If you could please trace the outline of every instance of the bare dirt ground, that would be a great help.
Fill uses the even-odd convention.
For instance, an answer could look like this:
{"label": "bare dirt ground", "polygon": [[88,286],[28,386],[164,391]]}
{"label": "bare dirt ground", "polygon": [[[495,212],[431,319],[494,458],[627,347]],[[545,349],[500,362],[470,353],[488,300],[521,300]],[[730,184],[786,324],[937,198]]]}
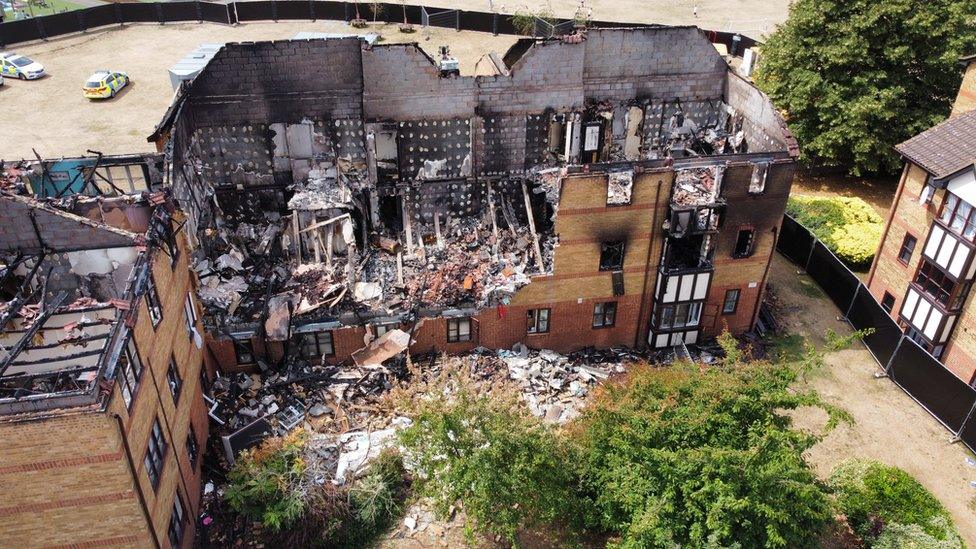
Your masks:
{"label": "bare dirt ground", "polygon": [[[807,453],[807,458],[820,477],[827,478],[838,462],[854,457],[875,459],[904,469],[934,493],[950,512],[959,531],[969,546],[976,546],[976,489],[968,484],[976,479],[976,467],[968,466],[965,460],[973,455],[963,444],[948,444],[950,433],[896,385],[890,380],[873,378],[881,368],[862,344],[856,344],[850,349],[826,354],[826,368],[811,375],[799,388],[815,389],[828,403],[841,407],[853,416],[855,423],[840,425]],[[852,332],[849,325],[836,319],[840,313],[805,274],[798,274],[795,266],[776,253],[771,271],[770,282],[777,292],[780,303],[790,304],[787,315],[789,331],[800,335],[813,344],[822,345],[827,328],[843,334]],[[791,414],[798,428],[819,433],[827,419],[826,414],[817,409],[802,409]]]}
{"label": "bare dirt ground", "polygon": [[[106,28],[88,33],[20,47],[15,50],[44,64],[50,76],[34,81],[6,80],[0,88],[0,101],[6,116],[0,116],[0,158],[10,160],[33,157],[32,147],[44,158],[83,155],[89,149],[111,154],[153,151],[155,146],[145,141],[172,102],[173,93],[167,69],[187,53],[204,43],[288,39],[300,31],[335,32],[356,32],[343,22],[321,21],[315,22],[249,23],[233,27],[207,23],[165,25],[145,24]],[[384,42],[417,42],[434,57],[440,45],[448,44],[461,63],[462,73],[473,73],[474,65],[481,56],[490,51],[505,52],[517,37],[431,28],[411,34],[400,33],[395,25],[371,25],[367,32],[380,32]],[[128,72],[133,81],[115,99],[92,101],[83,97],[81,88],[87,77],[98,68]]]}

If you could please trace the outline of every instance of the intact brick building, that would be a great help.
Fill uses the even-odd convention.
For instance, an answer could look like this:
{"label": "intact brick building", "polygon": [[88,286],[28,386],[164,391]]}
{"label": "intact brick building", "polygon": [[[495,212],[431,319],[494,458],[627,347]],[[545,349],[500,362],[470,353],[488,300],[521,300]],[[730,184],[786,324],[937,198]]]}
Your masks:
{"label": "intact brick building", "polygon": [[0,342],[0,540],[1,547],[191,547],[200,497],[201,452],[208,435],[207,409],[200,392],[207,379],[202,369],[202,334],[184,237],[177,231],[181,218],[163,193],[96,198],[76,196],[55,201],[31,198],[2,191],[0,203]]}
{"label": "intact brick building", "polygon": [[976,84],[976,58],[964,58],[965,76],[950,118],[896,147],[906,162],[868,282],[869,290],[912,339],[938,359],[951,371],[969,384],[976,383],[976,317],[969,313],[974,309],[971,287],[976,270]]}
{"label": "intact brick building", "polygon": [[185,214],[212,359],[224,372],[270,366],[289,360],[344,362],[406,331],[411,352],[460,352],[477,347],[508,348],[517,343],[564,352],[590,346],[667,347],[698,342],[728,328],[739,334],[754,327],[795,167],[797,145],[767,97],[732,71],[700,29],[688,26],[593,30],[556,40],[521,39],[504,55],[497,76],[462,77],[445,70],[415,44],[366,45],[356,38],[227,44],[192,83],[183,88],[151,139],[167,157],[174,197]]}

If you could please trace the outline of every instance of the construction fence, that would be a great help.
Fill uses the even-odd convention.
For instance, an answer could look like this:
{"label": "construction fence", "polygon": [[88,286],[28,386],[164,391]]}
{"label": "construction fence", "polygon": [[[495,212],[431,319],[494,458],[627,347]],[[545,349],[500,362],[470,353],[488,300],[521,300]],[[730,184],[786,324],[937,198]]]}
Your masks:
{"label": "construction fence", "polygon": [[782,255],[806,271],[844,315],[845,319],[856,329],[873,329],[872,333],[864,338],[864,344],[878,362],[885,374],[939,421],[952,433],[953,439],[962,441],[972,450],[976,451],[976,390],[957,377],[936,359],[906,335],[855,275],[808,230],[789,216],[785,216],[777,248]]}
{"label": "construction fence", "polygon": [[[316,0],[261,0],[225,3],[198,1],[114,3],[45,16],[0,23],[0,47],[91,30],[100,27],[130,23],[210,22],[232,25],[240,22],[292,20],[334,20],[349,21],[356,18],[357,10],[363,19],[392,23],[402,23],[498,34],[519,35],[511,14],[456,10],[447,10],[395,3],[365,3]],[[725,44],[731,52],[741,54],[744,49],[758,44],[753,39],[730,32],[705,30],[712,42]],[[534,30],[536,36],[545,38],[572,32],[573,20],[555,18],[537,21]],[[588,21],[590,27],[637,27],[650,25],[602,21]]]}

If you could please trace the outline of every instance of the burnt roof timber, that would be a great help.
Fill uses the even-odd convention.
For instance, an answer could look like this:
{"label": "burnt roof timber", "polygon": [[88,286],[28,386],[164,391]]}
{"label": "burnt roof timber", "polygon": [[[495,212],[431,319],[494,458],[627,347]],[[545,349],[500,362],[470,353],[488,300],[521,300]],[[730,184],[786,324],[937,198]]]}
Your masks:
{"label": "burnt roof timber", "polygon": [[61,291],[55,298],[49,306],[45,307],[41,313],[34,321],[32,325],[24,334],[13,348],[12,350],[8,351],[8,355],[0,366],[0,378],[12,364],[21,351],[27,347],[34,336],[48,318],[57,311],[57,309],[66,299],[69,294],[65,291]]}
{"label": "burnt roof timber", "polygon": [[26,277],[11,304],[7,309],[0,317],[0,333],[6,332],[3,328],[12,317],[16,315],[29,298],[36,293],[36,288],[28,292],[30,288],[30,284],[43,261],[46,255],[42,253],[35,256],[38,260]]}

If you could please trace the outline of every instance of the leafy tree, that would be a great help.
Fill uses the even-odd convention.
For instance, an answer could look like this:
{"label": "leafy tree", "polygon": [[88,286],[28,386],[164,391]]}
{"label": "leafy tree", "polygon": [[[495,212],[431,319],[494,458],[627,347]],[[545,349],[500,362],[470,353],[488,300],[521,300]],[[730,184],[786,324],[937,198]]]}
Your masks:
{"label": "leafy tree", "polygon": [[958,58],[976,45],[976,1],[963,0],[796,0],[791,6],[788,19],[770,37],[762,49],[756,81],[786,113],[790,128],[800,142],[802,154],[808,162],[844,168],[856,175],[899,170],[900,160],[892,146],[941,121],[948,113],[960,82]]}
{"label": "leafy tree", "polygon": [[590,526],[621,534],[620,547],[815,547],[816,536],[831,519],[830,500],[801,456],[818,438],[791,429],[789,419],[777,410],[820,404],[815,394],[793,392],[788,387],[796,378],[797,369],[763,362],[729,363],[722,367],[701,369],[692,365],[677,365],[667,368],[635,367],[620,381],[604,385],[577,425],[583,491],[593,504],[587,520]]}
{"label": "leafy tree", "polygon": [[407,457],[423,474],[421,492],[432,498],[439,513],[447,515],[451,506],[461,501],[467,518],[473,521],[469,529],[502,536],[512,544],[516,544],[516,534],[526,527],[554,521],[571,513],[573,508],[572,469],[566,466],[570,461],[554,432],[528,413],[512,388],[504,385],[493,385],[490,389],[473,381],[470,373],[446,366],[441,376],[421,391],[427,397],[404,402],[414,423],[399,435]]}

